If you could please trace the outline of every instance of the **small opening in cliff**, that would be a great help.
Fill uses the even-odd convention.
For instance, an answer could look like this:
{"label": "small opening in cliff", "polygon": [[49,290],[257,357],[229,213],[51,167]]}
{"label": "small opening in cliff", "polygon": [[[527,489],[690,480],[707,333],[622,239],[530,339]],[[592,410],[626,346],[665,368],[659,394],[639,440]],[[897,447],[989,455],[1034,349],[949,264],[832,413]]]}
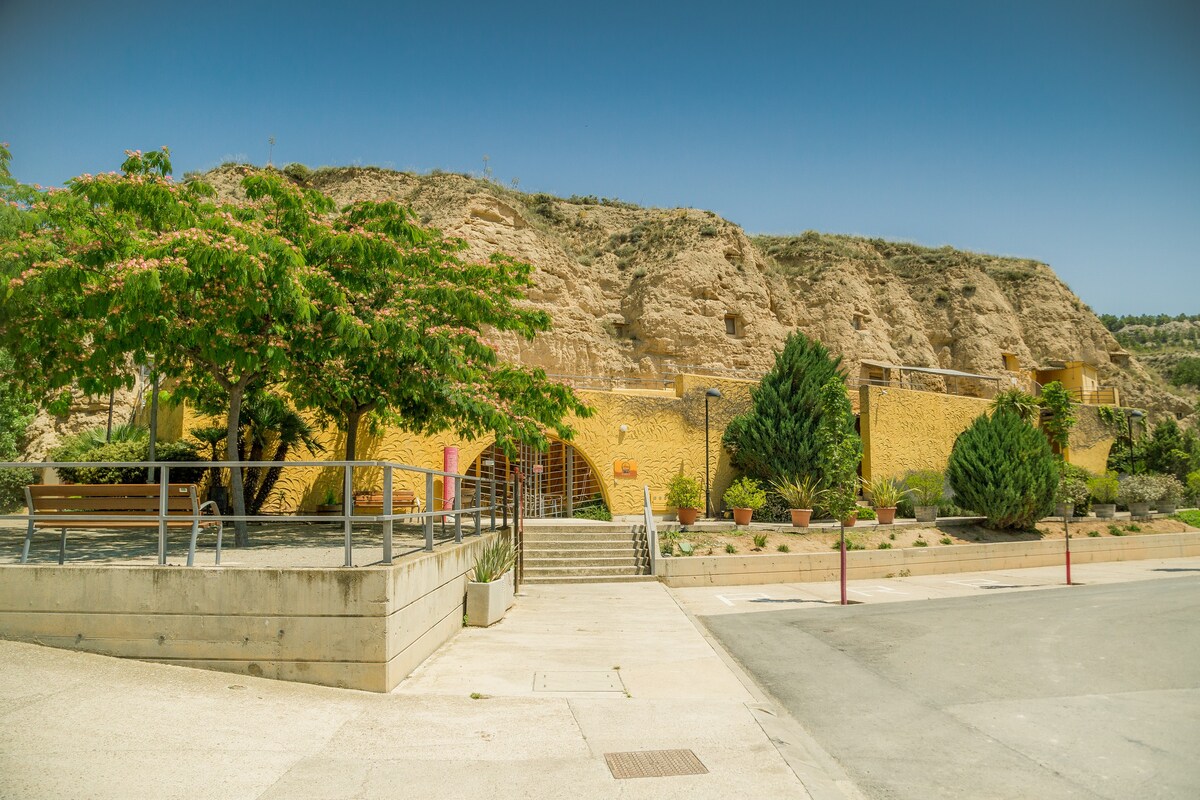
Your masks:
{"label": "small opening in cliff", "polygon": [[743,336],[743,325],[740,316],[735,314],[726,314],[724,318],[725,330],[726,334],[730,336],[739,337]]}
{"label": "small opening in cliff", "polygon": [[855,314],[852,319],[852,326],[854,330],[861,331],[865,326],[865,316],[861,314]]}
{"label": "small opening in cliff", "polygon": [[617,338],[629,338],[630,334],[630,327],[628,323],[614,323],[613,328],[614,336]]}

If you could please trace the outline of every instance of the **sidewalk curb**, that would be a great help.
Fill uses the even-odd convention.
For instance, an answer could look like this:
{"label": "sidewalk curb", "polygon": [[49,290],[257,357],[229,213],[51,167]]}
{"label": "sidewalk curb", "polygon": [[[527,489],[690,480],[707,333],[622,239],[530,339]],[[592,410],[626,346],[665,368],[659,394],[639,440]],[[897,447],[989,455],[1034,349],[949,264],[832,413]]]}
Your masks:
{"label": "sidewalk curb", "polygon": [[865,800],[865,796],[859,791],[837,761],[809,734],[805,728],[768,694],[680,600],[672,589],[664,584],[667,593],[718,657],[735,676],[755,701],[745,705],[747,709],[813,800]]}

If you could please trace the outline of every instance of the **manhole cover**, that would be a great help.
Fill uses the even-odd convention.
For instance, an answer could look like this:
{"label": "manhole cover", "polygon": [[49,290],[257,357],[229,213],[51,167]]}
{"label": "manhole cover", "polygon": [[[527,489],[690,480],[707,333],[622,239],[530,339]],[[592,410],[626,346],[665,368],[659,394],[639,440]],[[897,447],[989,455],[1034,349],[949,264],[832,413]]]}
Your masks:
{"label": "manhole cover", "polygon": [[613,777],[617,779],[678,776],[709,773],[693,751],[687,749],[644,751],[613,753],[605,753],[605,759]]}
{"label": "manhole cover", "polygon": [[536,672],[534,679],[534,690],[550,692],[624,692],[625,688],[618,673],[614,671],[563,671],[561,672]]}

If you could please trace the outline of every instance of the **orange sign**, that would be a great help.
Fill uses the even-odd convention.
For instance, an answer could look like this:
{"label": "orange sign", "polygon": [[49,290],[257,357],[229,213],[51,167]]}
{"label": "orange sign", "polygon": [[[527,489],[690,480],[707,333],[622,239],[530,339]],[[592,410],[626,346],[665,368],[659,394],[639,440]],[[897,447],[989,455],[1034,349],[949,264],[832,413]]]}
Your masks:
{"label": "orange sign", "polygon": [[613,470],[614,478],[628,478],[632,479],[637,477],[637,461],[630,459],[618,459],[613,461]]}

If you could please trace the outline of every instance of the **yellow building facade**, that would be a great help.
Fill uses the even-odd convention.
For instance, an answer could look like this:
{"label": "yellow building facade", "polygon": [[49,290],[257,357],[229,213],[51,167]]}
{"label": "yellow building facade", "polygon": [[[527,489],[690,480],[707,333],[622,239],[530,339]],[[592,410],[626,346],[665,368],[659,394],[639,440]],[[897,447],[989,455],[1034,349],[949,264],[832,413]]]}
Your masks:
{"label": "yellow building facade", "polygon": [[[577,390],[594,412],[589,418],[571,420],[575,435],[569,443],[554,442],[549,453],[528,453],[509,462],[495,452],[491,438],[465,439],[449,433],[422,437],[392,428],[377,436],[360,432],[358,459],[394,462],[442,470],[448,449],[456,449],[457,472],[503,479],[506,466],[519,466],[543,489],[537,493],[539,507],[526,509],[533,515],[567,516],[591,499],[602,500],[616,517],[635,517],[643,512],[643,486],[650,486],[653,510],[666,513],[665,490],[674,475],[687,474],[705,486],[706,463],[713,507],[720,508],[722,494],[737,474],[720,440],[729,420],[750,408],[753,381],[682,374],[660,390]],[[944,469],[956,437],[989,408],[989,400],[937,392],[865,385],[850,391],[863,443],[862,475],[866,478],[899,476],[916,469]],[[284,468],[266,512],[311,511],[331,493],[341,497],[341,471],[333,468]],[[1093,408],[1082,407],[1066,458],[1094,472],[1103,471],[1113,441]],[[214,422],[185,408],[164,416],[160,434],[174,439]],[[318,435],[324,454],[292,453],[291,460],[338,459],[344,454],[345,435],[327,428]],[[397,470],[393,487],[411,490],[428,507],[423,475]],[[359,468],[353,478],[355,491],[379,491],[383,479],[379,468]],[[438,478],[432,492],[436,506],[446,495]],[[721,396],[708,398],[706,427],[706,394],[715,388]]]}

